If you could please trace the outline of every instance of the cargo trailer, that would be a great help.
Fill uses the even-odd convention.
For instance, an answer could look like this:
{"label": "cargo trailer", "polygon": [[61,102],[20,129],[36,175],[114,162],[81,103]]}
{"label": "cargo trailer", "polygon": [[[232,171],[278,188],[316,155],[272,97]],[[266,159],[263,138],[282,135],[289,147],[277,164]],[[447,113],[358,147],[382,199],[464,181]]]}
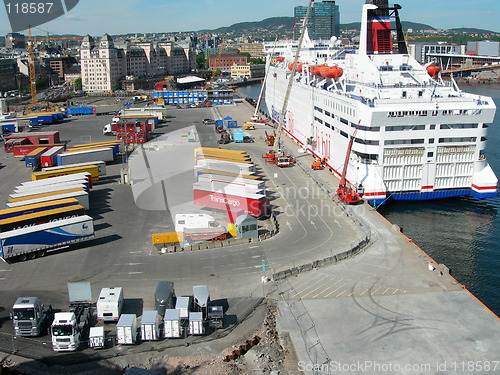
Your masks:
{"label": "cargo trailer", "polygon": [[97,312],[97,320],[107,322],[114,322],[119,320],[121,312],[123,305],[123,291],[122,287],[112,287],[110,288],[102,288],[98,299],[96,304]]}
{"label": "cargo trailer", "polygon": [[26,215],[43,211],[60,208],[71,206],[78,205],[78,200],[73,198],[64,199],[44,202],[36,204],[21,206],[14,208],[4,209],[0,210],[0,220],[2,220],[24,215]]}
{"label": "cargo trailer", "polygon": [[[43,164],[42,167],[42,171],[54,171],[66,168],[71,168],[85,166],[93,165],[97,166],[98,170],[98,174],[100,178],[101,177],[106,176],[106,163],[103,161],[95,161],[91,162],[87,162],[74,164],[70,164],[62,166],[43,167]],[[56,164],[57,166],[57,161]]]}
{"label": "cargo trailer", "polygon": [[93,220],[90,216],[84,215],[77,217],[68,219],[39,225],[27,228],[0,233],[0,256],[4,261],[33,259],[37,256],[44,256],[47,251],[94,238]]}
{"label": "cargo trailer", "polygon": [[204,325],[203,316],[201,312],[190,312],[189,315],[189,323],[188,334],[191,335],[204,335],[205,333],[205,329]]}
{"label": "cargo trailer", "polygon": [[80,152],[83,151],[94,150],[107,148],[111,148],[113,151],[113,157],[116,157],[121,151],[121,144],[114,143],[110,143],[110,144],[101,145],[97,146],[79,147],[73,148],[66,150],[66,153]]}
{"label": "cargo trailer", "polygon": [[64,144],[47,144],[43,145],[37,144],[26,144],[24,145],[17,145],[13,147],[13,154],[14,156],[19,158],[23,158],[31,152],[41,147],[45,147],[47,151],[54,147],[65,147]]}
{"label": "cargo trailer", "polygon": [[92,175],[87,172],[82,172],[78,173],[70,174],[65,175],[55,176],[49,178],[23,182],[15,188],[20,190],[25,189],[31,189],[35,187],[46,185],[51,185],[73,181],[86,181],[88,185],[88,183],[92,181]]}
{"label": "cargo trailer", "polygon": [[0,220],[0,232],[5,232],[13,230],[22,229],[33,226],[67,219],[84,215],[85,211],[84,207],[79,205],[70,206],[42,211],[34,213],[16,216]]}
{"label": "cargo trailer", "polygon": [[86,143],[73,145],[72,144],[71,149],[80,148],[84,148],[99,147],[112,145],[116,144],[121,145],[121,142],[119,141],[114,140],[116,141],[109,140],[111,141],[106,141],[98,142]]}
{"label": "cargo trailer", "polygon": [[178,297],[176,301],[175,308],[176,309],[180,311],[180,318],[181,320],[185,320],[189,319],[189,315],[191,303],[191,297],[189,296],[186,296],[182,297]]}
{"label": "cargo trailer", "polygon": [[104,327],[100,326],[101,327],[91,327],[89,333],[89,347],[90,347],[94,349],[101,349],[105,347],[105,334]]}
{"label": "cargo trailer", "polygon": [[207,285],[196,285],[192,287],[193,295],[193,304],[194,310],[203,314],[203,319],[207,318],[208,309],[208,305],[210,301],[210,296],[209,291]]}
{"label": "cargo trailer", "polygon": [[170,309],[174,308],[174,300],[175,296],[174,283],[170,281],[161,281],[157,283],[154,295],[154,308],[162,317],[166,309]]}
{"label": "cargo trailer", "polygon": [[141,319],[141,328],[140,326],[141,334],[141,339],[144,341],[155,341],[160,339],[161,335],[160,330],[160,326],[161,318],[157,311],[143,311]]}
{"label": "cargo trailer", "polygon": [[251,175],[256,173],[256,169],[254,164],[240,163],[229,161],[222,160],[204,159],[200,159],[196,161],[196,167],[201,167],[205,169],[212,169],[219,170],[232,173],[237,173],[242,174]]}
{"label": "cargo trailer", "polygon": [[228,172],[223,171],[219,170],[214,170],[202,168],[195,168],[195,177],[197,180],[199,176],[203,174],[219,175],[231,177],[237,177],[247,179],[258,180],[262,180],[262,177],[255,175],[244,174]]}
{"label": "cargo trailer", "polygon": [[193,187],[193,200],[195,205],[201,206],[207,208],[211,208],[227,212],[235,212],[242,211],[245,213],[255,217],[259,217],[264,216],[267,212],[267,199],[265,195],[257,194],[243,194],[242,192],[234,193],[226,193],[214,192],[210,189],[194,184]]}
{"label": "cargo trailer", "polygon": [[112,114],[114,114],[118,112],[123,109],[123,105],[121,104],[114,104],[112,105],[101,105],[93,107],[93,113],[97,115]]}
{"label": "cargo trailer", "polygon": [[46,147],[38,147],[27,154],[24,159],[26,167],[35,170],[39,168],[41,160],[41,155],[47,150]]}
{"label": "cargo trailer", "polygon": [[73,198],[77,199],[78,203],[84,207],[87,211],[89,208],[89,204],[88,193],[82,189],[78,191],[70,192],[62,194],[52,195],[44,195],[34,199],[29,199],[13,202],[9,202],[6,204],[6,208],[13,208],[26,205],[31,205],[39,203],[67,198]]}
{"label": "cargo trailer", "polygon": [[201,180],[195,184],[196,186],[205,189],[210,189],[211,191],[223,193],[234,194],[240,195],[253,194],[265,195],[265,189],[259,188],[259,185],[255,185],[239,183],[233,183],[229,182],[212,180],[210,182],[206,180]]}
{"label": "cargo trailer", "polygon": [[54,146],[47,150],[41,155],[40,162],[42,168],[45,167],[51,167],[55,165],[57,165],[57,160],[56,156],[64,151],[65,147],[63,146]]}
{"label": "cargo trailer", "polygon": [[219,183],[232,184],[238,186],[253,187],[259,190],[265,190],[265,182],[261,180],[249,179],[244,178],[221,175],[206,174],[202,174],[198,176],[198,182],[206,182],[210,183],[215,182]]}
{"label": "cargo trailer", "polygon": [[88,181],[94,181],[99,179],[98,168],[94,165],[85,165],[85,166],[66,168],[50,171],[42,172],[38,172],[32,173],[32,181],[35,181],[55,177],[86,172],[90,174],[92,178]]}
{"label": "cargo trailer", "polygon": [[81,180],[79,181],[71,181],[67,183],[63,183],[50,185],[44,185],[25,189],[17,190],[20,188],[16,188],[13,193],[9,195],[9,199],[12,199],[30,195],[34,195],[60,191],[71,189],[82,189],[88,192],[88,185],[84,184],[85,180]]}
{"label": "cargo trailer", "polygon": [[99,161],[110,162],[114,160],[113,148],[103,148],[101,149],[94,149],[63,153],[57,155],[57,162],[58,166],[63,166],[72,164],[90,162]]}
{"label": "cargo trailer", "polygon": [[117,344],[135,344],[137,340],[137,320],[135,314],[122,314],[116,326],[117,340]]}
{"label": "cargo trailer", "polygon": [[21,193],[20,195],[16,195],[15,197],[7,199],[7,204],[14,203],[26,200],[31,200],[41,198],[48,196],[57,195],[76,192],[85,191],[85,189],[81,187],[80,188],[76,187],[77,188],[69,188],[64,190],[43,192],[37,192],[36,190],[29,192],[26,194]]}
{"label": "cargo trailer", "polygon": [[16,146],[29,145],[30,141],[26,138],[17,138],[13,139],[5,139],[4,144],[4,151],[8,153],[13,153]]}
{"label": "cargo trailer", "polygon": [[180,310],[176,309],[165,309],[164,320],[163,338],[182,338],[182,327],[180,315]]}

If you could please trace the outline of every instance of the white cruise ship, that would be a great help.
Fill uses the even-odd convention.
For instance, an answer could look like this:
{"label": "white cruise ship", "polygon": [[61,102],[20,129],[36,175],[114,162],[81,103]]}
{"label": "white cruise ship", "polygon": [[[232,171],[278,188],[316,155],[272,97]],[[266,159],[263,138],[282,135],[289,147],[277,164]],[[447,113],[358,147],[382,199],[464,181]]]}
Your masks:
{"label": "white cruise ship", "polygon": [[[364,199],[375,205],[391,200],[421,200],[472,195],[478,198],[497,197],[497,178],[485,158],[487,124],[493,122],[496,107],[492,98],[469,94],[460,90],[453,79],[443,82],[436,66],[423,66],[408,54],[398,16],[399,5],[390,8],[386,0],[369,0],[363,6],[360,45],[357,50],[342,48],[334,38],[330,41],[312,41],[305,35],[295,69],[293,65],[297,42],[288,41],[266,44],[269,67],[265,83],[265,102],[273,120],[279,124],[290,73],[294,75],[282,130],[304,149],[319,158],[324,158],[329,169],[338,176],[342,171],[349,139],[356,132],[346,176],[351,185],[365,187]],[[394,15],[396,25],[399,52],[393,52],[390,20]]]}

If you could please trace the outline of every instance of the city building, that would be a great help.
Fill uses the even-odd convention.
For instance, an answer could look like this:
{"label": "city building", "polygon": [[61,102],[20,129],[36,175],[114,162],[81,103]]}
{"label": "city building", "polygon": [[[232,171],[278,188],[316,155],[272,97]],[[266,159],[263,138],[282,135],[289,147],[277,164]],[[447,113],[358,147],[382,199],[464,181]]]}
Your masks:
{"label": "city building", "polygon": [[0,92],[3,92],[18,89],[18,86],[16,78],[17,68],[16,59],[0,59]]}
{"label": "city building", "polygon": [[91,92],[110,91],[118,89],[122,83],[127,83],[127,90],[135,90],[139,88],[152,88],[151,84],[155,81],[154,77],[170,75],[177,75],[191,72],[196,67],[195,43],[189,40],[178,42],[173,41],[161,42],[149,42],[133,43],[127,42],[115,43],[109,35],[105,34],[97,44],[89,34],[83,38],[81,48],[81,65],[83,90]]}
{"label": "city building", "polygon": [[[321,2],[316,2],[314,3],[310,13],[307,26],[310,37],[314,40],[323,39],[329,39],[333,36],[340,36],[340,15],[339,6],[335,4],[335,0],[324,0]],[[294,38],[295,40],[299,39],[300,35],[307,11],[307,6],[296,6],[294,9]]]}
{"label": "city building", "polygon": [[469,55],[483,56],[494,57],[500,57],[500,42],[492,41],[472,41],[467,43],[467,49],[466,54]]}
{"label": "city building", "polygon": [[240,53],[248,53],[252,56],[254,57],[258,57],[265,56],[263,50],[263,44],[261,43],[244,43],[240,45],[238,49]]}
{"label": "city building", "polygon": [[434,60],[433,54],[464,54],[465,50],[465,46],[458,45],[454,44],[449,44],[445,42],[439,42],[435,43],[429,42],[417,42],[408,44],[408,50],[409,54],[422,64],[425,64],[429,62]]}
{"label": "city building", "polygon": [[247,56],[243,55],[235,54],[224,54],[224,53],[219,56],[217,55],[209,57],[209,67],[208,65],[209,70],[213,70],[220,69],[221,71],[228,72],[230,71],[231,66],[236,65],[247,65]]}
{"label": "city building", "polygon": [[5,36],[5,44],[6,48],[11,49],[24,49],[27,47],[26,40],[26,36],[22,34],[18,33],[10,33]]}
{"label": "city building", "polygon": [[231,78],[239,79],[250,78],[255,78],[264,77],[265,73],[265,64],[248,64],[244,65],[234,65],[230,67]]}

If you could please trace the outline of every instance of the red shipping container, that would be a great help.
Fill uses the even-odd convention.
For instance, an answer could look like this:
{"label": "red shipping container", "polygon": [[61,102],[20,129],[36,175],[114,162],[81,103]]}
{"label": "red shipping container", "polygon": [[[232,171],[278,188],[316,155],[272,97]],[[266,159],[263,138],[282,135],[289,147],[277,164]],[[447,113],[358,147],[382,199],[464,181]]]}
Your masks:
{"label": "red shipping container", "polygon": [[61,147],[65,148],[64,144],[28,144],[24,145],[14,146],[13,151],[14,156],[17,157],[23,157],[25,156],[37,148],[42,147],[40,146],[45,147],[49,149],[53,147]]}

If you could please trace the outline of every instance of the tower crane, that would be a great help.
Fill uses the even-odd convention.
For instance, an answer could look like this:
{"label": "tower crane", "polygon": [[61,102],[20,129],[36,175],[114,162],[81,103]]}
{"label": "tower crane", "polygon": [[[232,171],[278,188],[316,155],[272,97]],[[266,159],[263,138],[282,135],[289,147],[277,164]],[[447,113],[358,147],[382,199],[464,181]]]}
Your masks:
{"label": "tower crane", "polygon": [[34,50],[33,41],[31,31],[31,25],[28,28],[28,59],[29,71],[30,87],[32,104],[36,104],[37,100],[36,95],[37,95],[36,84],[36,76],[35,65]]}
{"label": "tower crane", "polygon": [[214,65],[215,65],[213,70],[211,76],[210,82],[207,88],[212,89],[213,87],[213,83],[215,76],[216,71],[220,61],[221,56],[223,51],[223,47],[225,42],[225,38],[227,38],[224,36],[220,44],[218,53],[217,54]]}
{"label": "tower crane", "polygon": [[303,41],[306,31],[309,17],[314,0],[310,0],[308,6],[301,31],[290,74],[279,121],[277,131],[271,137],[266,133],[266,143],[274,148],[263,156],[267,162],[273,162],[280,167],[286,167],[294,164],[295,160],[291,155],[287,155],[279,149],[280,145],[280,138],[286,114],[289,99],[294,78],[294,74],[298,61]]}

